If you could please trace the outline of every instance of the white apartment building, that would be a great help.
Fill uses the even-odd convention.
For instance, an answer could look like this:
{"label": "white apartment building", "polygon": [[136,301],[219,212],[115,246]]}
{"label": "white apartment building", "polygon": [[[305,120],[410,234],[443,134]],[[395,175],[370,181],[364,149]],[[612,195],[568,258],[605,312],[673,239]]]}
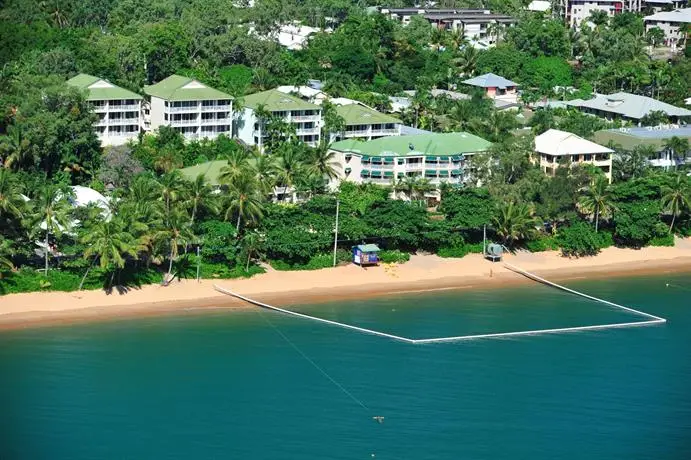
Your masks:
{"label": "white apartment building", "polygon": [[169,126],[180,132],[186,140],[205,138],[213,139],[221,135],[232,136],[233,119],[232,96],[205,85],[191,78],[173,75],[153,85],[145,87],[145,93],[150,96],[150,129],[155,130],[162,126]]}
{"label": "white apartment building", "polygon": [[142,96],[126,89],[117,86],[104,79],[85,74],[80,74],[68,80],[67,84],[87,92],[87,97],[99,119],[94,126],[97,134],[103,146],[121,145],[132,139],[136,139],[141,131],[143,126],[142,107]]}
{"label": "white apartment building", "polygon": [[627,11],[634,12],[641,12],[642,0],[560,0],[560,10],[566,22],[572,27],[576,28],[580,27],[581,23],[589,17],[592,12],[599,11],[605,11],[610,18],[616,14]]}
{"label": "white apartment building", "polygon": [[554,176],[558,168],[565,162],[571,165],[582,164],[590,164],[600,168],[611,184],[612,178],[612,158],[613,150],[582,138],[574,134],[554,129],[550,129],[535,138],[535,150],[538,156],[533,160],[538,162],[541,169],[547,175]]}
{"label": "white apartment building", "polygon": [[671,11],[661,11],[644,18],[646,32],[653,28],[659,28],[665,33],[665,44],[676,50],[677,45],[687,39],[684,30],[685,26],[691,23],[691,8],[679,9]]}
{"label": "white apartment building", "polygon": [[380,112],[357,101],[345,98],[335,98],[330,101],[336,106],[336,111],[343,119],[345,124],[343,132],[337,133],[331,133],[335,139],[343,139],[356,138],[366,140],[371,140],[383,137],[392,136],[401,136],[402,121],[394,117]]}
{"label": "white apartment building", "polygon": [[319,143],[322,123],[321,114],[321,107],[280,91],[274,89],[249,95],[244,98],[244,109],[236,121],[237,137],[249,145],[257,145],[261,150],[266,136],[265,127],[266,120],[261,120],[257,113],[262,110],[268,113],[272,116],[280,118],[294,126],[297,138],[310,146],[315,146]]}

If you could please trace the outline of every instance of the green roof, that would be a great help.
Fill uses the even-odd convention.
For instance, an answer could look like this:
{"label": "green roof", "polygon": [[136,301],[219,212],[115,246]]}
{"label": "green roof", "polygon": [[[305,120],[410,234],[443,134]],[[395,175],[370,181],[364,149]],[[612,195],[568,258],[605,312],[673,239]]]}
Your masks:
{"label": "green roof", "polygon": [[[68,80],[66,84],[88,92],[87,100],[91,101],[100,100],[109,100],[132,99],[140,100],[143,99],[141,95],[115,85],[101,78],[86,74],[80,74]],[[93,84],[101,81],[102,87],[90,88]]]}
{"label": "green roof", "polygon": [[357,246],[356,246],[360,251],[365,252],[379,252],[380,248],[375,244],[362,244]]}
{"label": "green roof", "polygon": [[594,133],[593,140],[598,143],[605,146],[612,142],[616,145],[620,146],[625,150],[630,150],[639,145],[652,147],[657,151],[663,150],[666,142],[673,137],[686,138],[691,142],[691,128],[685,127],[678,129],[665,129],[657,130],[644,127],[642,128],[633,128],[602,130]]}
{"label": "green roof", "polygon": [[336,111],[345,121],[346,125],[380,124],[393,123],[391,124],[402,123],[399,119],[386,114],[381,113],[371,108],[355,103],[351,104],[336,106]]}
{"label": "green roof", "polygon": [[277,111],[298,110],[320,110],[320,107],[288,94],[283,93],[277,90],[273,89],[267,91],[251,94],[244,97],[244,106],[253,109],[257,109],[260,105],[264,105],[265,110],[273,112]]}
{"label": "green roof", "polygon": [[184,168],[180,170],[182,174],[186,179],[193,180],[200,174],[204,174],[207,182],[212,185],[219,185],[218,177],[219,177],[221,168],[227,165],[227,161],[223,160],[216,160]]}
{"label": "green roof", "polygon": [[219,100],[226,99],[233,99],[233,97],[223,92],[207,86],[191,78],[177,75],[172,75],[153,85],[145,86],[144,90],[146,94],[166,100],[171,101]]}
{"label": "green roof", "polygon": [[361,155],[380,156],[437,156],[442,155],[446,156],[485,151],[491,146],[490,142],[477,136],[464,132],[455,133],[436,133],[416,135],[385,137],[364,142],[353,139],[343,140],[332,144],[331,149],[336,151],[353,153]]}

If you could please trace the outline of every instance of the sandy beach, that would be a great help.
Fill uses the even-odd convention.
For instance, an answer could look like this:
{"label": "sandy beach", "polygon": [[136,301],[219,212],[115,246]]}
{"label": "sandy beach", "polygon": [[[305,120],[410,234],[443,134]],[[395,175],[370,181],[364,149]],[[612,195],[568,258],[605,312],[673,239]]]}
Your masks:
{"label": "sandy beach", "polygon": [[[351,265],[314,271],[290,272],[269,271],[250,279],[186,281],[175,282],[169,286],[150,285],[132,289],[122,294],[115,292],[108,294],[100,290],[75,292],[50,292],[15,294],[0,297],[0,329],[11,329],[63,323],[125,317],[183,313],[217,309],[256,308],[214,290],[214,284],[262,301],[280,306],[302,303],[312,303],[349,298],[365,298],[370,296],[419,291],[496,287],[533,282],[505,268],[502,263],[485,261],[480,255],[473,254],[460,259],[445,259],[432,255],[414,255],[409,262],[401,265],[384,265],[364,269]],[[678,240],[675,247],[652,247],[639,250],[608,248],[595,257],[568,259],[555,252],[532,253],[521,252],[503,257],[505,262],[553,280],[656,274],[691,271],[691,239]]]}

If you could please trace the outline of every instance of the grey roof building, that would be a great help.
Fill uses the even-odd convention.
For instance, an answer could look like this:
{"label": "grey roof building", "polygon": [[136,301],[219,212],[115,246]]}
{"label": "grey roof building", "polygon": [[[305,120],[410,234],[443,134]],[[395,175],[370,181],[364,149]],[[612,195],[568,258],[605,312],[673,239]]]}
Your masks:
{"label": "grey roof building", "polygon": [[624,92],[619,92],[608,95],[596,94],[594,98],[589,100],[576,99],[571,101],[566,101],[569,106],[576,107],[585,112],[601,116],[607,118],[622,118],[636,121],[640,121],[644,117],[652,112],[659,111],[664,113],[669,117],[673,119],[677,119],[681,117],[691,117],[691,110],[674,106],[649,97],[631,94]]}
{"label": "grey roof building", "polygon": [[505,89],[519,86],[518,84],[512,81],[505,78],[492,73],[489,73],[482,75],[463,81],[464,84],[485,88],[498,88]]}

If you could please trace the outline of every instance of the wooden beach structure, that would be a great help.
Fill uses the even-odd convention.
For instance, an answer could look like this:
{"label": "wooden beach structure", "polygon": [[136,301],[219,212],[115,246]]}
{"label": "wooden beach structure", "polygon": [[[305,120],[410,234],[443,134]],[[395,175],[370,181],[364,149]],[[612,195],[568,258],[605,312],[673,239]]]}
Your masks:
{"label": "wooden beach structure", "polygon": [[352,247],[352,251],[353,259],[353,263],[360,266],[365,266],[378,265],[379,261],[378,254],[380,252],[380,248],[375,244],[363,244]]}

